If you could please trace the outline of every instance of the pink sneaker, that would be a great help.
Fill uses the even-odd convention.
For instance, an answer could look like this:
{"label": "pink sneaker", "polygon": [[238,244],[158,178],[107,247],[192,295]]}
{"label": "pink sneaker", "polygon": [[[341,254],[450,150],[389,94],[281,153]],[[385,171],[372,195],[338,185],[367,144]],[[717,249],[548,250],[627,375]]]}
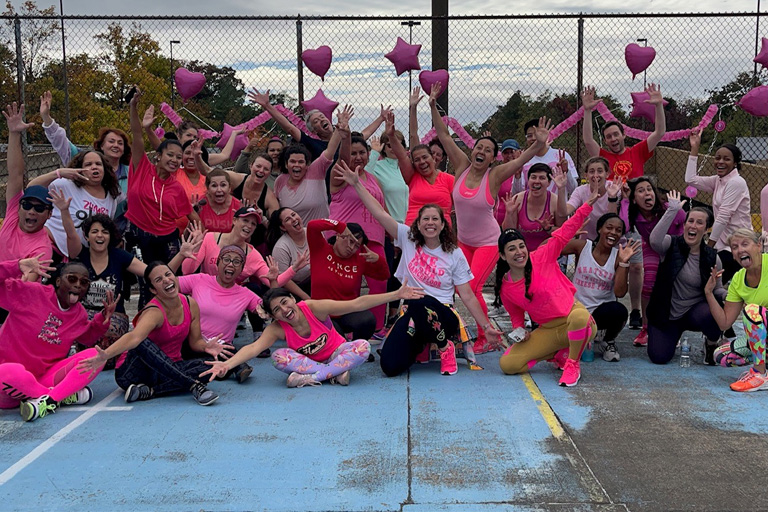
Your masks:
{"label": "pink sneaker", "polygon": [[427,344],[427,345],[421,353],[416,356],[416,362],[420,364],[425,364],[430,362],[430,358],[431,344]]}
{"label": "pink sneaker", "polygon": [[550,362],[554,363],[559,370],[564,370],[567,361],[570,348],[564,348],[555,353],[553,358],[546,360]]}
{"label": "pink sneaker", "polygon": [[455,345],[450,341],[448,341],[445,350],[439,352],[441,361],[441,374],[446,375],[453,375],[457,373],[458,369],[455,354]]}
{"label": "pink sneaker", "polygon": [[568,358],[565,363],[562,376],[559,382],[559,386],[564,386],[571,387],[576,385],[580,379],[580,365],[579,361]]}
{"label": "pink sneaker", "polygon": [[478,338],[475,342],[473,346],[473,350],[476,355],[491,352],[498,350],[498,347],[495,347],[489,343],[485,337],[481,337],[483,338]]}
{"label": "pink sneaker", "polygon": [[634,340],[632,344],[636,347],[642,347],[647,346],[648,342],[648,334],[647,329],[644,325]]}

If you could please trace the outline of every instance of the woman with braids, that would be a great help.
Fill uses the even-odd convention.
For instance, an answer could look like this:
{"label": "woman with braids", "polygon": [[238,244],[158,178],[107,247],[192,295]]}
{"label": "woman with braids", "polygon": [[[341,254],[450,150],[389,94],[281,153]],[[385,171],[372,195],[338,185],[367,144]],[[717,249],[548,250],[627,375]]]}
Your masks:
{"label": "woman with braids", "polygon": [[548,242],[529,254],[525,239],[521,233],[512,229],[505,230],[500,237],[498,244],[500,256],[496,270],[496,302],[501,302],[509,313],[513,328],[523,328],[525,312],[540,326],[530,332],[526,332],[524,340],[509,347],[500,358],[501,370],[507,374],[516,374],[525,372],[539,361],[552,359],[564,372],[559,382],[561,386],[575,386],[580,378],[580,358],[585,346],[595,338],[596,325],[585,305],[574,299],[576,288],[561,271],[557,260],[568,242],[574,237],[592,211],[592,206],[599,197],[597,191],[561,227],[554,231]]}
{"label": "woman with braids", "polygon": [[[381,224],[403,253],[395,275],[403,284],[408,281],[424,289],[426,294],[423,298],[407,301],[389,333],[381,352],[381,368],[387,376],[396,376],[406,371],[431,344],[436,344],[440,352],[442,375],[452,375],[458,371],[455,355],[455,347],[451,339],[459,335],[461,342],[467,342],[468,338],[460,317],[453,306],[454,292],[458,291],[459,295],[467,308],[479,325],[483,325],[488,336],[495,342],[499,342],[501,333],[491,325],[469,284],[473,277],[464,254],[458,249],[453,233],[448,227],[443,211],[438,205],[428,204],[422,207],[416,219],[410,227],[396,222],[360,182],[358,173],[352,170],[342,162],[335,167],[334,175],[344,179],[359,195],[365,206]],[[465,356],[470,362],[474,356],[470,353]]]}
{"label": "woman with braids", "polygon": [[[490,136],[481,137],[476,142],[468,158],[451,136],[437,108],[436,100],[442,88],[438,83],[433,86],[428,100],[432,111],[432,118],[437,134],[444,146],[450,161],[456,172],[456,182],[451,194],[455,205],[459,246],[467,259],[474,277],[470,285],[485,316],[488,311],[482,292],[482,288],[492,272],[497,259],[497,243],[500,231],[493,212],[500,186],[517,172],[547,144],[551,123],[544,117],[540,118],[537,126],[533,128],[535,140],[517,159],[492,167],[498,152],[498,143]],[[474,349],[477,354],[495,349],[487,342],[483,327],[477,324],[478,334]],[[565,206],[565,197],[561,200],[563,213]]]}

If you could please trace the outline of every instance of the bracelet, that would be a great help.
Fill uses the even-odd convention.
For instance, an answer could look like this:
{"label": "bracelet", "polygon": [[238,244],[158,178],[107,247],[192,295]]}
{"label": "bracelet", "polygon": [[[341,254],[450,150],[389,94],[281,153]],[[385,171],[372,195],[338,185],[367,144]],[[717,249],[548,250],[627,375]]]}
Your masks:
{"label": "bracelet", "polygon": [[491,328],[493,326],[489,323],[487,323],[482,326],[482,327],[484,331],[485,331]]}
{"label": "bracelet", "polygon": [[61,179],[60,169],[58,169],[57,168],[56,173],[57,178]]}
{"label": "bracelet", "polygon": [[629,268],[630,266],[630,264],[628,263],[620,262],[618,263],[619,267],[625,268]]}
{"label": "bracelet", "polygon": [[612,197],[608,196],[607,201],[610,202],[618,202],[619,198],[618,196],[614,197]]}

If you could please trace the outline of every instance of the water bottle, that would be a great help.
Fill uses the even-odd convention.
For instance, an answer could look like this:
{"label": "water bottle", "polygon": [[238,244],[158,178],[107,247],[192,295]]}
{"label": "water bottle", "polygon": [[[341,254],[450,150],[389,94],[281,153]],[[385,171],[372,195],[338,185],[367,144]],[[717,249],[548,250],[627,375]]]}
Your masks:
{"label": "water bottle", "polygon": [[682,368],[686,368],[690,367],[691,361],[691,347],[688,341],[687,337],[683,337],[681,341],[680,365]]}
{"label": "water bottle", "polygon": [[593,362],[594,360],[594,351],[592,343],[588,343],[586,347],[584,349],[581,356],[581,361],[586,362]]}

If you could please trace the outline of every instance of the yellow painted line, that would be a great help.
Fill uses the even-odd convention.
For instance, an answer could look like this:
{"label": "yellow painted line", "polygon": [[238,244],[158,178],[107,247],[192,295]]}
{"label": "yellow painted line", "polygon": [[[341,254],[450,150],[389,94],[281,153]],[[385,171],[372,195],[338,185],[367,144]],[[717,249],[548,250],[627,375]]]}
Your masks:
{"label": "yellow painted line", "polygon": [[566,434],[561,424],[543,395],[536,384],[528,373],[523,373],[522,379],[531,397],[535,401],[541,415],[555,438],[562,441],[567,440]]}

